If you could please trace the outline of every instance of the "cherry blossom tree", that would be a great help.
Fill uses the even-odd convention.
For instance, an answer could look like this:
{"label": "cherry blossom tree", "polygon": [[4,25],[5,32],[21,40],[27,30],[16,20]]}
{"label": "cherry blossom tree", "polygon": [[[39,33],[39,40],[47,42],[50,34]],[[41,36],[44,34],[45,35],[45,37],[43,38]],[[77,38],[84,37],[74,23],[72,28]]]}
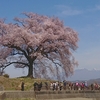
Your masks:
{"label": "cherry blossom tree", "polygon": [[4,64],[3,67],[6,68],[6,67],[11,65],[12,63],[15,67],[19,68],[23,68],[27,67],[28,69],[28,75],[26,76],[30,77],[34,76],[35,77],[44,77],[48,78],[48,72],[50,76],[51,72],[52,73],[55,75],[59,75],[61,69],[63,70],[66,76],[68,76],[72,74],[75,66],[77,66],[77,62],[74,58],[73,53],[78,48],[77,44],[78,40],[78,33],[69,27],[64,26],[63,22],[58,19],[59,18],[45,16],[33,13],[22,13],[26,16],[23,18],[15,18],[15,23],[7,23],[3,20],[0,21],[0,45],[3,50],[4,51],[0,50],[0,59],[5,59],[6,63],[2,63]]}

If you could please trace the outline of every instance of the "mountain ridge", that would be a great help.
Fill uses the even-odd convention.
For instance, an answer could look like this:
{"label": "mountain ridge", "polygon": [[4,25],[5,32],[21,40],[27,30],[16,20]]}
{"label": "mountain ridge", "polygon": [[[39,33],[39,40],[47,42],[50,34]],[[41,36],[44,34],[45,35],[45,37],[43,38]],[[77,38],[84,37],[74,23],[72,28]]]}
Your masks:
{"label": "mountain ridge", "polygon": [[94,69],[90,70],[85,68],[81,69],[76,69],[73,75],[69,77],[68,76],[68,80],[72,81],[79,80],[86,80],[99,79],[100,77],[100,70]]}

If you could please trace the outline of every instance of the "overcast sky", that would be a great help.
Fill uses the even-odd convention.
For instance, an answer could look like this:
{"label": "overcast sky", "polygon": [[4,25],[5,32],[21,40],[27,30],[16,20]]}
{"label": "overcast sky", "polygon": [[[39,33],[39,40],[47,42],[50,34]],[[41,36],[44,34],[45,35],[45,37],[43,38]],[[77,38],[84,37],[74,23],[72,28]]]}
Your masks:
{"label": "overcast sky", "polygon": [[[100,70],[100,0],[0,0],[0,18],[6,18],[6,21],[9,22],[13,22],[14,17],[19,17],[23,16],[20,14],[23,12],[32,12],[44,15],[50,16],[54,16],[58,17],[63,21],[65,25],[70,27],[77,31],[79,35],[79,41],[78,45],[79,47],[75,53],[75,55],[74,53],[76,59],[79,63],[78,69],[79,68],[96,69]],[[6,70],[7,73],[10,74],[10,77],[14,77],[17,76],[22,75],[22,72],[25,76],[27,74],[25,68],[24,70],[16,69],[12,69],[12,67],[8,67]],[[15,71],[16,70],[18,71]]]}

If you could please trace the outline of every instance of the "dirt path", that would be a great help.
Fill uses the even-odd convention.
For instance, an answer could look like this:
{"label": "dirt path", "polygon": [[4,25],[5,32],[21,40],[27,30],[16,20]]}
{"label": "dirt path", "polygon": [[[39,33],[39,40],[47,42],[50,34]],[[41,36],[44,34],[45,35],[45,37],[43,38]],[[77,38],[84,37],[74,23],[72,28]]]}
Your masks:
{"label": "dirt path", "polygon": [[68,98],[64,99],[47,99],[50,100],[95,100],[97,99],[89,98]]}

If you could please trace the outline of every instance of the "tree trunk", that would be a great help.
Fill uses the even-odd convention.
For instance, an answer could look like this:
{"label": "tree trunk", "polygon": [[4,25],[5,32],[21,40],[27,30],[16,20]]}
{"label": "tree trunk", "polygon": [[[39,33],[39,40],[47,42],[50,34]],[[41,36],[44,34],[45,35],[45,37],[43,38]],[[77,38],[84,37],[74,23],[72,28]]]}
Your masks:
{"label": "tree trunk", "polygon": [[29,65],[31,66],[28,67],[28,75],[27,76],[32,78],[33,76],[33,63]]}
{"label": "tree trunk", "polygon": [[29,77],[33,78],[33,72],[34,68],[33,70],[33,64],[35,60],[37,57],[34,57],[34,59],[30,58],[28,58],[29,65],[28,68],[28,73],[27,77]]}

